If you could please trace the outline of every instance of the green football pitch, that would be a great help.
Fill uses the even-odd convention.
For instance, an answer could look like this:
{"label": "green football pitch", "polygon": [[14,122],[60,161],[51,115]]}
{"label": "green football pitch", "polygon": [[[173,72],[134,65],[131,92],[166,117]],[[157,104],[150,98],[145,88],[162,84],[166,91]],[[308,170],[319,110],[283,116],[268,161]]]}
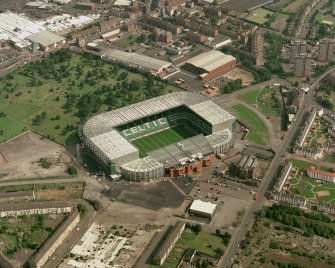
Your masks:
{"label": "green football pitch", "polygon": [[177,142],[194,136],[201,133],[201,131],[197,129],[193,128],[188,128],[184,125],[180,125],[148,136],[132,141],[135,146],[139,148],[140,158],[146,157],[148,152],[158,149],[163,147]]}

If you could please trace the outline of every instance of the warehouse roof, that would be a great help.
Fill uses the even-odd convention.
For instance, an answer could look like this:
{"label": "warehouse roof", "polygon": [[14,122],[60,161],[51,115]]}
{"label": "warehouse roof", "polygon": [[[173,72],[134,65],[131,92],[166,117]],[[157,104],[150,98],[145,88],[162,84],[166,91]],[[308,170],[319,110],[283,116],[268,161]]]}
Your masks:
{"label": "warehouse roof", "polygon": [[236,60],[236,58],[230,55],[228,55],[216,50],[213,50],[206,52],[192,58],[187,61],[186,60],[186,64],[190,64],[198,68],[201,68],[208,72],[210,72],[220,67],[221,66],[226,64],[232,61]]}
{"label": "warehouse roof", "polygon": [[122,51],[113,49],[105,53],[102,57],[108,60],[119,62],[132,66],[139,68],[147,69],[154,73],[158,73],[162,71],[163,69],[168,67],[171,66],[171,63],[140,54]]}
{"label": "warehouse roof", "polygon": [[47,47],[63,41],[65,38],[63,37],[46,30],[27,36],[29,37],[26,38],[30,41],[34,43],[38,43],[40,45],[44,47]]}
{"label": "warehouse roof", "polygon": [[200,200],[194,200],[190,208],[191,211],[204,213],[212,215],[215,211],[217,205],[209,202],[205,202]]}

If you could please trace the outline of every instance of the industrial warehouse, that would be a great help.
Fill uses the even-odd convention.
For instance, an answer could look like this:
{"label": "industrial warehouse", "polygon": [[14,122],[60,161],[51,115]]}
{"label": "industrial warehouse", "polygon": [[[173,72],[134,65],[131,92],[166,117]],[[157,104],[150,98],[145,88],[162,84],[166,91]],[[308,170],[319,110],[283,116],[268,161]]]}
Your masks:
{"label": "industrial warehouse", "polygon": [[111,50],[101,56],[103,59],[114,62],[124,64],[124,65],[136,68],[145,72],[148,72],[156,76],[164,76],[165,73],[171,71],[173,67],[171,63],[150,57],[143,55],[135,53],[126,52],[119,50]]}
{"label": "industrial warehouse", "polygon": [[[219,104],[202,95],[188,92],[178,92],[164,95],[122,108],[98,115],[87,121],[80,131],[80,136],[84,143],[88,147],[110,174],[119,175],[127,179],[135,181],[145,181],[154,180],[164,177],[170,177],[196,174],[201,172],[202,167],[210,165],[213,161],[215,154],[221,154],[232,145],[232,132],[235,127],[235,117],[228,112]],[[147,148],[146,145],[153,144],[153,140],[147,141],[156,135],[160,135],[160,139],[166,144],[159,143],[156,147]],[[184,139],[170,141],[169,138],[174,135],[174,131],[180,132],[184,131]],[[120,150],[115,150],[116,146]]]}
{"label": "industrial warehouse", "polygon": [[198,75],[201,80],[209,79],[222,74],[232,69],[236,66],[237,61],[235,57],[228,55],[216,50],[211,50],[213,51],[206,52],[192,58],[185,63],[184,68],[189,71]]}

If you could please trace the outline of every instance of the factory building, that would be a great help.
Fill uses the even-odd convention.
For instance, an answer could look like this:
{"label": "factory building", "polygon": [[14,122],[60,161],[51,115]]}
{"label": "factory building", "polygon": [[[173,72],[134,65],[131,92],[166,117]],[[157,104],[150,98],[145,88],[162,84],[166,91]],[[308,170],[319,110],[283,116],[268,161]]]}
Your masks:
{"label": "factory building", "polygon": [[290,55],[289,62],[291,63],[295,63],[296,61],[296,56],[298,56],[302,54],[305,54],[306,52],[307,47],[306,46],[306,42],[304,41],[293,41],[291,42],[290,51]]}
{"label": "factory building", "polygon": [[243,155],[238,163],[233,165],[233,172],[241,179],[254,179],[256,175],[258,168],[258,162],[256,157],[252,155]]}
{"label": "factory building", "polygon": [[325,40],[321,40],[319,44],[318,55],[317,60],[322,62],[326,62],[331,61],[334,59],[334,52],[335,40],[323,39]]}
{"label": "factory building", "polygon": [[198,75],[201,80],[209,79],[222,74],[228,71],[233,69],[236,65],[237,61],[235,57],[228,55],[216,50],[213,50],[206,52],[192,58],[186,61],[184,68],[189,71]]}
{"label": "factory building", "polygon": [[131,53],[113,49],[105,53],[101,57],[106,60],[123,64],[127,66],[134,67],[145,72],[149,72],[157,76],[162,74],[162,73],[170,71],[173,67],[171,63],[153,58],[151,57],[135,53]]}
{"label": "factory building", "polygon": [[194,200],[189,209],[189,214],[192,214],[198,216],[207,218],[211,218],[213,217],[217,207],[217,205],[209,202],[205,202],[200,200]]}
{"label": "factory building", "polygon": [[301,54],[295,57],[296,58],[294,68],[294,73],[295,77],[309,77],[311,73],[311,68],[312,56],[310,55],[305,54]]}

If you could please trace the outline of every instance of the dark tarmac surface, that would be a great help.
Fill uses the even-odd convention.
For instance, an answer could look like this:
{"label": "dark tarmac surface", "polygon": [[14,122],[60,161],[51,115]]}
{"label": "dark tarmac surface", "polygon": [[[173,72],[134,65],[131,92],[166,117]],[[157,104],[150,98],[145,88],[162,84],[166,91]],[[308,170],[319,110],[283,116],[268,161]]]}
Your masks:
{"label": "dark tarmac surface", "polygon": [[110,190],[105,194],[113,200],[138,206],[152,210],[156,211],[163,208],[177,208],[181,205],[185,198],[185,196],[169,181],[154,182],[142,185],[142,184],[121,181],[117,182],[110,182],[108,183]]}

